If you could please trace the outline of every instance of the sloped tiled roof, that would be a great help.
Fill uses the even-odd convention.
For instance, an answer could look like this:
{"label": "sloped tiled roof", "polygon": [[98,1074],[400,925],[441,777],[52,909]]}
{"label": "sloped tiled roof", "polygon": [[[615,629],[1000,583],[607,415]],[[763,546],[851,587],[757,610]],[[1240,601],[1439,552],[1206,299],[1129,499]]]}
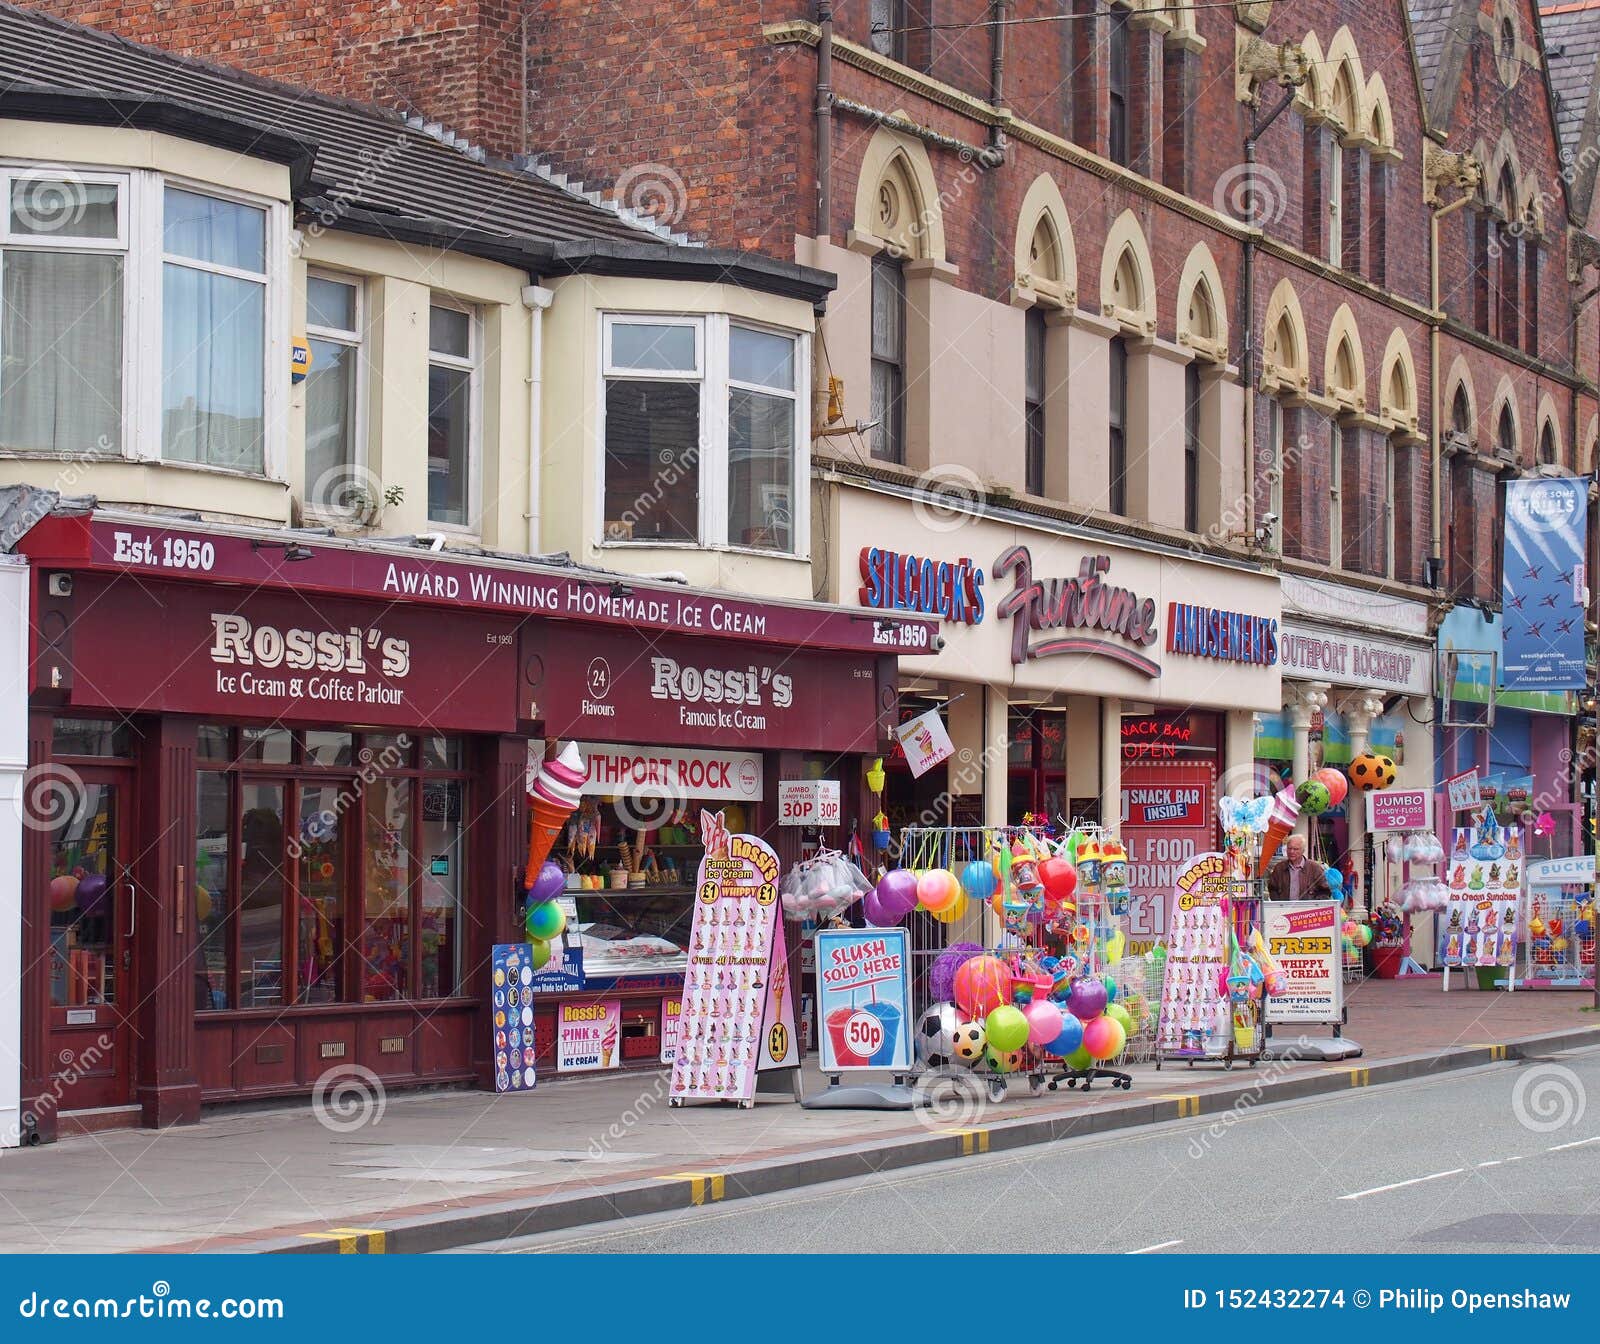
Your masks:
{"label": "sloped tiled roof", "polygon": [[551,244],[597,239],[666,246],[664,227],[573,188],[544,169],[523,170],[487,161],[483,153],[436,126],[386,110],[325,97],[233,69],[140,46],[114,35],[0,2],[0,96],[37,97],[85,95],[177,105],[177,125],[188,111],[258,130],[262,141],[300,140],[315,149],[306,196],[331,196],[379,215],[424,220],[451,230]]}
{"label": "sloped tiled roof", "polygon": [[1561,4],[1541,10],[1541,21],[1545,36],[1546,56],[1552,89],[1556,99],[1555,115],[1562,153],[1570,162],[1578,157],[1584,127],[1594,93],[1597,69],[1600,65],[1600,0],[1585,0],[1581,3]]}
{"label": "sloped tiled roof", "polygon": [[1416,58],[1426,97],[1432,97],[1451,16],[1458,0],[1409,0],[1408,9]]}

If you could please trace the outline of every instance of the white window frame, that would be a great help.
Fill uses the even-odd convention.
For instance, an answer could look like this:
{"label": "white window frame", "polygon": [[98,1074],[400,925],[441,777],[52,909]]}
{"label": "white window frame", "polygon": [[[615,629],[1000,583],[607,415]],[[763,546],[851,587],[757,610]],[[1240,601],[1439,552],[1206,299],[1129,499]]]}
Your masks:
{"label": "white window frame", "polygon": [[[142,379],[142,409],[146,431],[139,435],[136,458],[177,468],[288,483],[287,422],[289,401],[288,350],[289,298],[288,294],[289,210],[282,202],[175,174],[140,173],[138,184],[142,208],[134,220],[140,226],[134,251],[142,258],[142,307],[153,316],[147,329],[153,375]],[[263,466],[260,472],[212,464],[171,461],[163,457],[161,400],[163,373],[160,356],[163,344],[163,268],[167,261],[211,273],[264,283]],[[249,272],[164,252],[164,198],[167,187],[264,211],[264,273]]]}
{"label": "white window frame", "polygon": [[[350,466],[357,475],[368,469],[370,449],[367,439],[368,387],[367,276],[310,266],[305,274],[307,298],[305,335],[308,342],[315,340],[339,345],[355,351],[356,365],[355,389],[351,417],[353,456]],[[332,328],[313,323],[310,317],[309,290],[313,279],[349,286],[355,291],[353,328],[346,330]],[[302,481],[300,496],[307,512],[320,516],[326,512],[310,499],[312,482],[307,475]],[[301,438],[302,472],[306,467],[305,456],[309,438],[309,425],[303,413]]]}
{"label": "white window frame", "polygon": [[[810,426],[806,416],[810,401],[810,333],[727,313],[662,313],[630,310],[601,313],[596,391],[597,446],[594,474],[596,507],[595,546],[604,548],[711,550],[809,562],[810,554]],[[615,539],[605,536],[606,386],[610,380],[697,382],[701,391],[698,478],[698,538],[680,541]],[[791,495],[791,547],[788,551],[733,543],[729,535],[729,393],[734,388],[793,398],[795,419]],[[611,363],[612,332],[618,325],[690,326],[696,333],[696,372],[619,368]],[[794,342],[794,391],[732,380],[729,374],[731,331],[733,326],[784,337]]]}
{"label": "white window frame", "polygon": [[[95,460],[113,461],[133,456],[136,439],[137,370],[135,356],[143,342],[135,328],[136,316],[135,296],[142,283],[131,239],[131,221],[134,211],[135,173],[84,169],[73,165],[0,159],[0,252],[23,251],[106,254],[122,257],[122,356],[121,363],[120,452],[95,455]],[[10,202],[12,183],[19,177],[76,181],[86,185],[109,184],[118,186],[118,230],[116,240],[55,235],[24,235],[11,233]],[[72,452],[44,453],[0,446],[0,455],[8,459],[45,460],[76,459],[83,454]],[[5,261],[0,254],[0,276]]]}
{"label": "white window frame", "polygon": [[1337,134],[1332,137],[1330,159],[1330,187],[1328,203],[1328,222],[1327,259],[1329,265],[1342,268],[1343,262],[1342,242],[1343,172],[1343,145]]}
{"label": "white window frame", "polygon": [[[430,334],[427,339],[427,360],[430,370],[434,365],[467,371],[469,375],[469,430],[467,444],[467,524],[452,524],[427,518],[427,528],[444,533],[475,538],[481,535],[481,488],[483,445],[482,387],[483,383],[483,312],[479,306],[440,291],[431,291],[430,296],[430,328],[432,308],[437,307],[464,313],[468,318],[469,355],[465,358],[435,351],[432,347]],[[424,478],[426,482],[426,427],[424,427]],[[428,510],[429,502],[425,496],[424,511]]]}

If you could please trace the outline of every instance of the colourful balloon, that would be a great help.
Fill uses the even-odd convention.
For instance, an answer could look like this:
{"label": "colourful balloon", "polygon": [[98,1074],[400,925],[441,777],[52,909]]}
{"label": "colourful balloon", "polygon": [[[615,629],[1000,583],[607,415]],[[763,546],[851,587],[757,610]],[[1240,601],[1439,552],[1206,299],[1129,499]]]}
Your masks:
{"label": "colourful balloon", "polygon": [[1028,1023],[1028,1043],[1037,1047],[1046,1046],[1060,1036],[1063,1024],[1063,1015],[1059,1007],[1046,998],[1037,997],[1021,1010]]}
{"label": "colourful balloon", "polygon": [[1066,1007],[1070,1014],[1085,1023],[1098,1018],[1102,1015],[1108,1001],[1108,995],[1104,984],[1098,980],[1085,977],[1075,982],[1069,991]]}
{"label": "colourful balloon", "polygon": [[861,909],[868,924],[875,927],[889,927],[898,923],[900,915],[892,915],[886,910],[875,889],[867,891],[861,901]]}
{"label": "colourful balloon", "polygon": [[922,874],[916,881],[917,902],[930,913],[936,914],[951,907],[961,898],[962,890],[960,882],[953,873],[945,869],[933,869]]}
{"label": "colourful balloon", "polygon": [[552,953],[549,941],[535,938],[531,940],[532,966],[536,971],[542,968],[550,961]]}
{"label": "colourful balloon", "polygon": [[566,873],[557,862],[547,860],[542,866],[528,894],[528,904],[536,905],[553,900],[566,888]]}
{"label": "colourful balloon", "polygon": [[1110,974],[1102,974],[1099,979],[1106,990],[1108,1003],[1113,1002],[1118,998],[1119,990],[1115,980]]}
{"label": "colourful balloon", "polygon": [[1051,857],[1041,862],[1038,867],[1038,874],[1048,897],[1055,902],[1066,902],[1072,900],[1078,880],[1076,867],[1065,857]]}
{"label": "colourful balloon", "polygon": [[1005,963],[994,956],[985,955],[971,958],[957,970],[954,980],[954,997],[957,1004],[974,1018],[985,1018],[997,1008],[1009,1001],[1011,989],[1011,974]]}
{"label": "colourful balloon", "polygon": [[998,880],[993,867],[989,862],[977,858],[967,863],[961,871],[961,885],[969,897],[981,901],[986,900],[996,892]]}
{"label": "colourful balloon", "polygon": [[1020,1049],[1029,1041],[1029,1020],[1020,1009],[1010,1004],[1003,1004],[990,1011],[985,1022],[986,1037],[991,1049],[1001,1052],[1008,1052]]}
{"label": "colourful balloon", "polygon": [[967,896],[958,889],[958,897],[953,903],[941,910],[929,912],[933,919],[943,924],[953,924],[959,921],[965,914],[969,904]]}
{"label": "colourful balloon", "polygon": [[548,942],[560,936],[566,928],[566,916],[561,906],[551,900],[535,905],[529,905],[525,917],[525,929],[529,939]]}
{"label": "colourful balloon", "polygon": [[1309,815],[1318,815],[1327,811],[1331,804],[1331,796],[1327,785],[1319,779],[1313,778],[1305,781],[1296,786],[1296,798],[1302,811]]}
{"label": "colourful balloon", "polygon": [[110,890],[110,885],[106,877],[99,873],[90,873],[79,880],[75,892],[76,904],[85,915],[93,915],[104,901]]}
{"label": "colourful balloon", "polygon": [[1043,1048],[1050,1055],[1064,1058],[1069,1057],[1082,1046],[1084,1026],[1076,1017],[1067,1014],[1063,1014],[1061,1032]]}
{"label": "colourful balloon", "polygon": [[1091,1021],[1085,1025],[1084,1032],[1083,1048],[1091,1058],[1100,1061],[1108,1060],[1121,1053],[1126,1043],[1126,1034],[1122,1025],[1110,1016],[1102,1016]]}
{"label": "colourful balloon", "polygon": [[1344,773],[1335,767],[1327,766],[1313,773],[1312,779],[1322,784],[1327,788],[1330,798],[1330,807],[1339,807],[1344,801],[1348,792],[1349,782]]}

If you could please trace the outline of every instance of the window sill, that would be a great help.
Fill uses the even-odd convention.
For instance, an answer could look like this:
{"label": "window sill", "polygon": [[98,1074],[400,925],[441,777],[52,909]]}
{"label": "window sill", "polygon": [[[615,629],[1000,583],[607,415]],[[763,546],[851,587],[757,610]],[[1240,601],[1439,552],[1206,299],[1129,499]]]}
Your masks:
{"label": "window sill", "polygon": [[633,551],[664,550],[718,554],[735,554],[805,564],[810,564],[810,555],[730,544],[710,545],[696,541],[648,540],[622,540],[602,539],[596,543],[598,550]]}
{"label": "window sill", "polygon": [[0,460],[73,463],[83,466],[122,466],[188,472],[253,482],[287,488],[289,483],[286,479],[258,471],[210,464],[116,454],[102,454],[59,452],[37,452],[0,446]]}

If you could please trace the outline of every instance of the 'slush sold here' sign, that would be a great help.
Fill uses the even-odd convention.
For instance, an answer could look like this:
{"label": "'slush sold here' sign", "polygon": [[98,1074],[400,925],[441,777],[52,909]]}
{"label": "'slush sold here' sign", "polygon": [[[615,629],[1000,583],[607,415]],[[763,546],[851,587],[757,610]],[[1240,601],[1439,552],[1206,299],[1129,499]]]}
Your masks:
{"label": "'slush sold here' sign", "polygon": [[911,1066],[909,964],[909,934],[904,928],[854,930],[820,930],[815,937],[823,1073],[868,1069],[907,1070]]}

